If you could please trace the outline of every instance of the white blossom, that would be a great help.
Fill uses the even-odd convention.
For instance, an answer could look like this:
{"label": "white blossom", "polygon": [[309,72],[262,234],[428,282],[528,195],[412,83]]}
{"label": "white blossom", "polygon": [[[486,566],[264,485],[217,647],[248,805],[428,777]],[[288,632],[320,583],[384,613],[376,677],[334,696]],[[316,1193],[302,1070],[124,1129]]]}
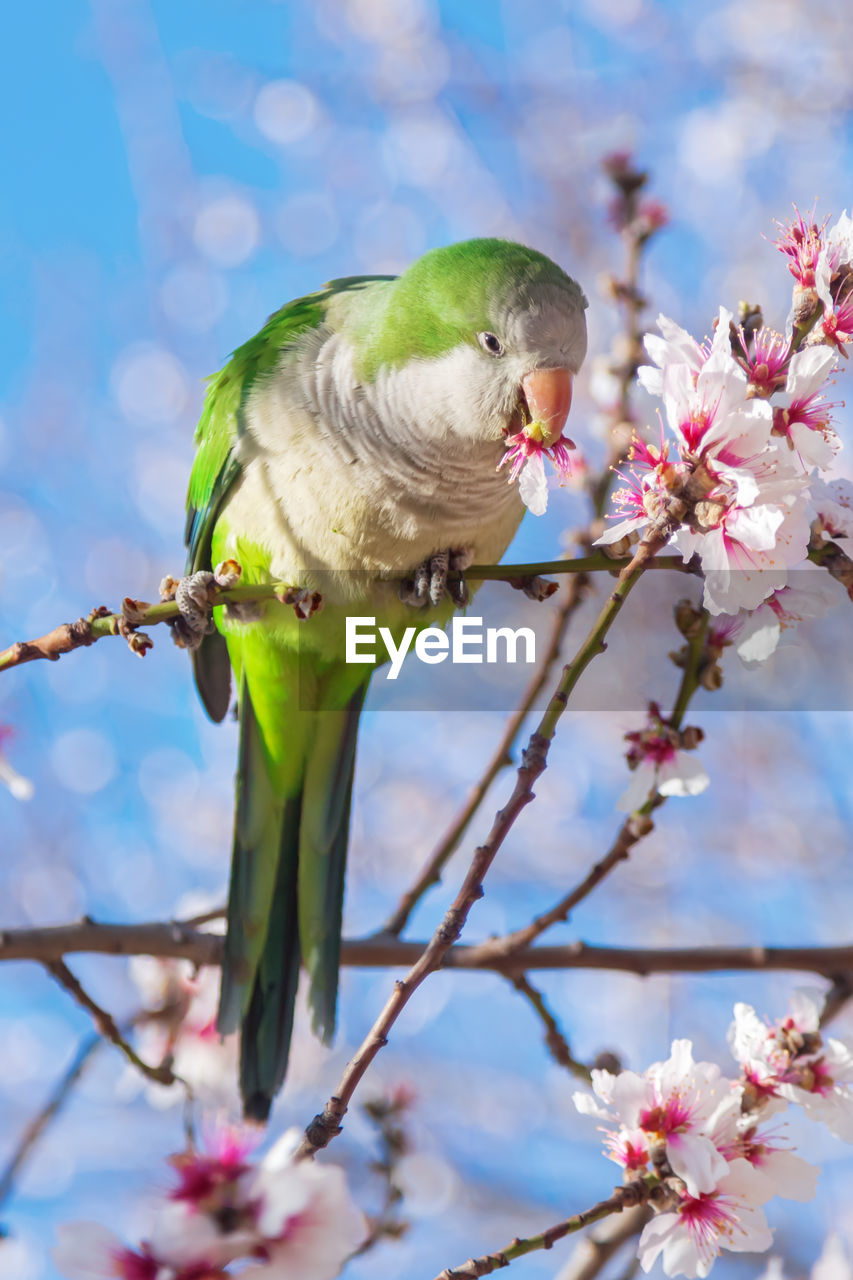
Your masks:
{"label": "white blossom", "polygon": [[642,1269],[648,1272],[658,1256],[662,1254],[663,1268],[668,1276],[706,1277],[722,1249],[739,1252],[764,1251],[772,1242],[772,1233],[760,1208],[767,1198],[766,1189],[746,1159],[736,1159],[728,1166],[725,1174],[711,1192],[698,1196],[686,1195],[681,1198],[674,1211],[658,1214],[644,1228],[639,1244],[639,1258]]}

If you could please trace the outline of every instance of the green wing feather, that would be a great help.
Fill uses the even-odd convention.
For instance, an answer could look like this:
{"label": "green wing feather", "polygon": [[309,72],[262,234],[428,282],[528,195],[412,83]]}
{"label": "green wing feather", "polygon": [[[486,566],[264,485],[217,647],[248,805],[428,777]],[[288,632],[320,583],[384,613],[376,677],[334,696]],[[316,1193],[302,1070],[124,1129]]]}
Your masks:
{"label": "green wing feather", "polygon": [[[237,446],[244,428],[244,411],[247,398],[256,379],[273,369],[283,349],[324,320],[330,294],[328,290],[290,303],[271,316],[261,331],[235,351],[227,365],[210,379],[195,437],[197,449],[189,483],[186,534],[189,573],[211,568],[211,542],[214,526],[241,471]],[[193,654],[194,673],[201,700],[212,720],[219,722],[225,717],[230,700],[229,665],[224,641],[218,633],[212,633]]]}

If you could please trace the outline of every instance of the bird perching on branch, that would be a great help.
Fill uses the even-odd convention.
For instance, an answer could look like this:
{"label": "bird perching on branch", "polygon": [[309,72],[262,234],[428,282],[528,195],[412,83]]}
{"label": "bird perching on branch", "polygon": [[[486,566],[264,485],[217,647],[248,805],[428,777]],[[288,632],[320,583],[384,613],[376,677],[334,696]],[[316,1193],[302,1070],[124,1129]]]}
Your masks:
{"label": "bird perching on branch", "polygon": [[545,255],[501,240],[475,240],[428,252],[399,277],[357,277],[332,281],[317,293],[287,304],[211,379],[197,433],[197,452],[189,487],[189,571],[194,574],[226,560],[238,561],[245,581],[293,583],[287,599],[245,609],[216,609],[216,631],[190,635],[199,692],[211,718],[221,720],[229,707],[231,668],[236,679],[240,729],[235,829],[218,1029],[225,1034],[241,1028],[241,1088],[246,1116],[263,1121],[285,1076],[300,966],[307,970],[314,1029],[328,1042],[334,1033],[346,855],[358,722],[372,668],[344,661],[345,616],[370,613],[395,635],[421,616],[424,626],[445,621],[466,591],[458,572],[473,562],[494,563],[503,555],[524,513],[523,496],[534,509],[544,490],[543,451],[560,464],[570,443],[563,438],[573,380],[586,352],[585,299],[579,286]]}

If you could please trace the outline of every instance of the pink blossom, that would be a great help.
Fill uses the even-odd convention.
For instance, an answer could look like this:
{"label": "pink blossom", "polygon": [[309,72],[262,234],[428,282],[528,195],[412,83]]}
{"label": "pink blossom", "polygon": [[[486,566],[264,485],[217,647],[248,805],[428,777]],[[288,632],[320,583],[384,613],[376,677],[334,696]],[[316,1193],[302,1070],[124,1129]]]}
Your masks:
{"label": "pink blossom", "polygon": [[630,785],[616,806],[622,811],[633,812],[645,803],[652,792],[667,796],[685,796],[701,794],[709,785],[710,780],[701,763],[691,752],[682,749],[680,735],[671,729],[662,721],[653,703],[647,729],[627,733],[625,737],[629,743],[627,759],[633,775]]}
{"label": "pink blossom", "polygon": [[572,460],[569,452],[576,447],[571,440],[563,435],[551,443],[547,443],[540,424],[534,422],[525,425],[520,431],[506,438],[506,451],[498,466],[498,470],[509,464],[509,483],[519,480],[519,496],[534,516],[544,514],[547,507],[547,483],[543,458],[548,457],[556,468],[561,485],[568,481],[572,474]]}
{"label": "pink blossom", "polygon": [[52,1253],[56,1266],[68,1280],[221,1280],[228,1280],[223,1271],[204,1262],[195,1262],[186,1267],[176,1267],[164,1264],[151,1253],[148,1245],[143,1245],[140,1252],[128,1249],[114,1233],[96,1223],[78,1222],[60,1225],[57,1229],[58,1242]]}
{"label": "pink blossom", "polygon": [[849,554],[853,551],[853,483],[844,478],[828,483],[821,481],[812,481],[810,488],[813,509],[817,524],[817,532],[822,541],[832,540]]}
{"label": "pink blossom", "polygon": [[[632,456],[633,469],[614,499],[624,518],[597,541],[604,544],[641,529],[651,520],[673,509],[673,497],[685,504],[684,522],[670,540],[686,559],[698,554],[705,574],[705,606],[712,614],[755,608],[771,592],[785,585],[787,569],[805,561],[810,532],[805,501],[806,477],[773,435],[773,413],[769,402],[754,394],[745,371],[731,355],[730,313],[721,308],[714,340],[702,347],[677,326],[661,317],[662,339],[647,337],[647,347],[658,368],[646,367],[638,374],[646,389],[662,396],[668,424],[677,443],[678,457],[673,459],[664,440],[659,449]],[[817,393],[810,380],[797,389],[806,399]]]}
{"label": "pink blossom", "polygon": [[820,617],[842,599],[842,589],[824,569],[807,561],[789,576],[789,585],[776,590],[753,611],[742,610],[736,615],[717,615],[709,628],[707,644],[720,650],[732,644],[743,662],[764,662],[775,650],[784,632],[806,619]]}
{"label": "pink blossom", "polygon": [[790,344],[784,337],[766,326],[761,327],[749,343],[742,327],[738,330],[741,353],[735,357],[747,373],[749,386],[757,396],[768,397],[785,384],[787,367],[791,357]]}
{"label": "pink blossom", "polygon": [[683,1275],[689,1278],[707,1276],[721,1250],[753,1252],[766,1250],[772,1242],[772,1235],[760,1206],[767,1199],[766,1188],[746,1160],[736,1159],[728,1166],[724,1175],[710,1191],[695,1195],[688,1192],[680,1197],[674,1211],[658,1214],[644,1229],[639,1242],[639,1256],[642,1269],[648,1272],[658,1256],[662,1255],[664,1272],[670,1276]]}
{"label": "pink blossom", "polygon": [[608,1148],[612,1159],[620,1150],[634,1158],[640,1150],[637,1131],[645,1135],[647,1144],[663,1144],[671,1168],[685,1183],[691,1196],[713,1190],[727,1169],[727,1163],[705,1131],[705,1125],[719,1101],[720,1091],[728,1091],[728,1083],[721,1079],[719,1069],[715,1064],[693,1062],[691,1041],[673,1041],[671,1056],[666,1062],[653,1064],[641,1076],[626,1070],[615,1076],[607,1072],[592,1071],[592,1086],[603,1107],[585,1092],[574,1094],[575,1107],[583,1113],[618,1123],[617,1131],[608,1130]]}
{"label": "pink blossom", "polygon": [[816,266],[815,281],[816,291],[823,305],[821,327],[824,339],[840,349],[853,338],[853,297],[850,269],[853,264],[853,222],[845,211],[827,234]]}
{"label": "pink blossom", "polygon": [[822,234],[826,226],[826,221],[819,227],[814,220],[814,211],[809,216],[811,220],[807,221],[795,206],[796,218],[786,225],[778,224],[782,235],[773,243],[787,257],[789,270],[801,287],[811,288],[815,286],[817,264],[823,248]]}
{"label": "pink blossom", "polygon": [[821,327],[824,338],[840,350],[853,339],[853,288],[848,277],[845,281],[830,309],[824,313],[821,323]]}
{"label": "pink blossom", "polygon": [[628,459],[631,464],[628,473],[616,472],[624,483],[613,494],[613,501],[622,519],[608,528],[597,540],[596,545],[611,544],[640,529],[664,510],[667,501],[675,490],[687,477],[687,467],[670,461],[670,446],[661,429],[660,446],[655,446],[636,435],[632,439]]}
{"label": "pink blossom", "polygon": [[829,348],[816,346],[796,353],[791,359],[785,389],[775,402],[773,414],[773,431],[775,435],[785,438],[807,469],[815,466],[824,469],[832,465],[841,443],[831,424],[830,410],[836,406],[827,401],[822,393],[825,384],[836,363],[835,353]]}
{"label": "pink blossom", "polygon": [[[137,1049],[144,1060],[157,1064],[170,1056],[176,1076],[190,1086],[196,1099],[204,1106],[236,1113],[239,1101],[237,1087],[238,1035],[221,1038],[216,1028],[216,1016],[219,994],[219,971],[211,967],[196,968],[186,961],[139,956],[130,961],[130,974],[140,993],[148,1013],[136,1032]],[[184,1100],[186,1093],[181,1082],[168,1086],[145,1082],[145,1097],[155,1107],[168,1107]],[[120,1085],[127,1092],[138,1089],[140,1080],[137,1072],[130,1067]],[[211,932],[224,932],[224,920],[212,920],[204,927]]]}
{"label": "pink blossom", "polygon": [[713,340],[700,345],[688,332],[664,315],[659,315],[656,323],[662,335],[646,334],[644,338],[644,346],[657,367],[642,365],[637,372],[638,381],[651,395],[663,396],[663,379],[668,367],[684,364],[695,378],[713,351],[723,348],[729,341],[729,325],[732,314],[721,308]]}
{"label": "pink blossom", "polygon": [[795,1154],[793,1150],[783,1144],[776,1131],[766,1126],[760,1126],[747,1116],[739,1137],[739,1151],[766,1183],[767,1199],[774,1195],[799,1202],[811,1201],[816,1193],[819,1169]]}
{"label": "pink blossom", "polygon": [[191,1150],[171,1160],[178,1174],[177,1183],[154,1212],[148,1238],[138,1251],[129,1250],[111,1232],[92,1223],[71,1224],[63,1228],[55,1255],[57,1264],[71,1280],[217,1280],[231,1263],[245,1260],[251,1264],[238,1274],[257,1280],[331,1280],[365,1237],[365,1221],[349,1197],[343,1172],[335,1166],[293,1161],[300,1134],[294,1129],[278,1142],[257,1166],[248,1159],[257,1137],[244,1131],[222,1127],[209,1135],[206,1151]]}
{"label": "pink blossom", "polygon": [[819,1005],[807,993],[795,994],[790,1015],[772,1025],[761,1022],[750,1005],[735,1005],[735,1020],[729,1032],[729,1042],[749,1087],[758,1098],[775,1098],[798,1104],[812,1118],[825,1123],[830,1130],[845,1141],[853,1140],[853,1051],[841,1041],[823,1036],[819,1024]]}
{"label": "pink blossom", "polygon": [[267,1154],[250,1186],[250,1194],[260,1202],[258,1225],[267,1242],[263,1252],[265,1262],[241,1272],[241,1280],[331,1280],[338,1275],[345,1261],[363,1241],[366,1233],[366,1221],[350,1198],[343,1171],[336,1166],[292,1159],[302,1134],[294,1129],[285,1134]]}

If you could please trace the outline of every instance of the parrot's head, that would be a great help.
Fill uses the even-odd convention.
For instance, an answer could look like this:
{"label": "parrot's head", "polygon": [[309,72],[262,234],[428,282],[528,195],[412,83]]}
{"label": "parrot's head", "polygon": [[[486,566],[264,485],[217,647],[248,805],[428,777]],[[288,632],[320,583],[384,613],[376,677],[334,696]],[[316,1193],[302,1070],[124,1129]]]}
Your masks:
{"label": "parrot's head", "polygon": [[586,353],[585,297],[579,285],[545,255],[521,245],[496,239],[477,239],[428,252],[388,286],[380,306],[362,331],[357,371],[364,380],[383,382],[416,412],[418,429],[441,442],[453,437],[468,441],[499,442],[528,423],[535,423],[546,445],[559,440],[570,408],[573,381]]}

